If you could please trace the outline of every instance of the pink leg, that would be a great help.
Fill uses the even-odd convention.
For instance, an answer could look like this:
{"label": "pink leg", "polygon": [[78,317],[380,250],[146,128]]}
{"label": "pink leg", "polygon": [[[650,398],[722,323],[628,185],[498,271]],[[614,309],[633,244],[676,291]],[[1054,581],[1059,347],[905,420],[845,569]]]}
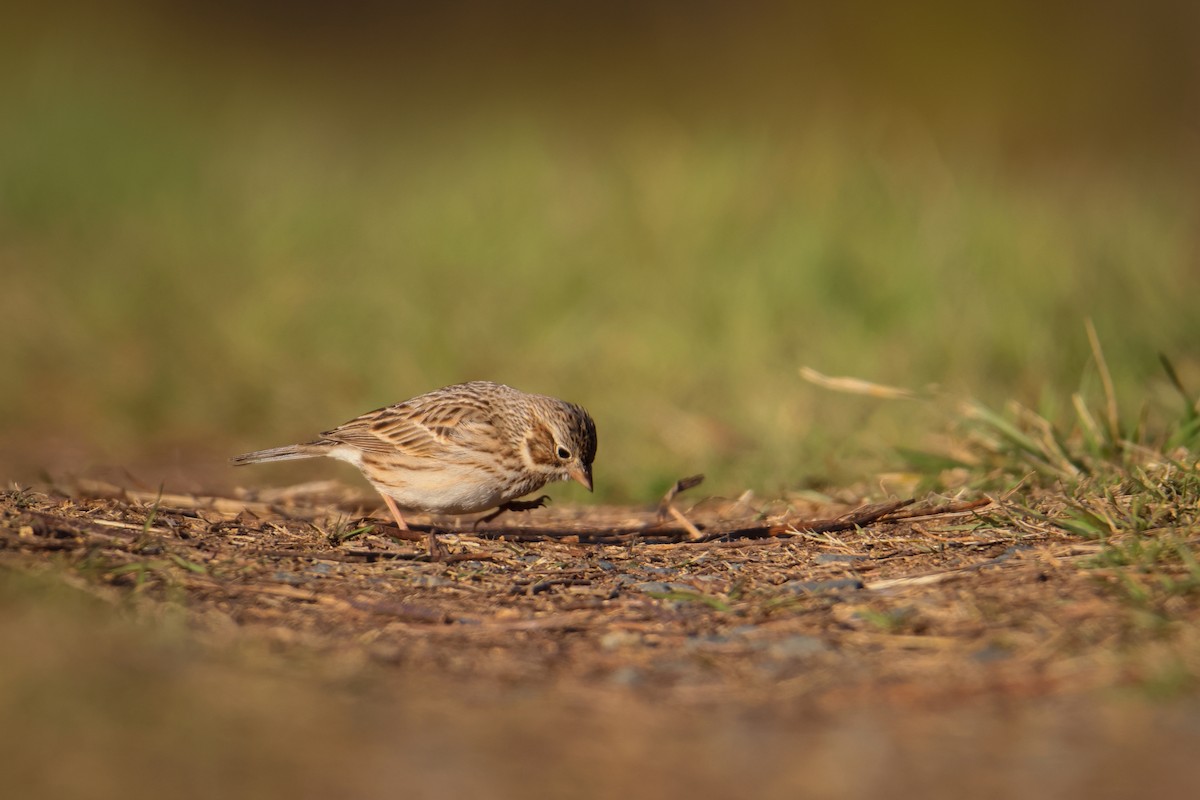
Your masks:
{"label": "pink leg", "polygon": [[397,525],[400,530],[410,530],[394,501],[391,497],[385,494],[381,494],[391,513]]}
{"label": "pink leg", "polygon": [[[443,561],[449,554],[445,547],[439,542],[434,532],[431,528],[427,536],[427,546],[431,561]],[[400,530],[410,530],[394,501],[389,495],[381,494]]]}

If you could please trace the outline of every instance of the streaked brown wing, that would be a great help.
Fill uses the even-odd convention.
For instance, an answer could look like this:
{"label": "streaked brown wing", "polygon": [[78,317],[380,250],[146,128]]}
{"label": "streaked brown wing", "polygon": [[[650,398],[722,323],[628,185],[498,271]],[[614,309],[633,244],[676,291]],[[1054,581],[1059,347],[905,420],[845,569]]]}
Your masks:
{"label": "streaked brown wing", "polygon": [[451,458],[465,450],[490,449],[486,444],[495,440],[496,432],[493,417],[483,405],[450,395],[432,393],[392,406],[370,412],[322,434],[322,438],[348,444],[366,452],[389,454],[401,453],[416,458]]}

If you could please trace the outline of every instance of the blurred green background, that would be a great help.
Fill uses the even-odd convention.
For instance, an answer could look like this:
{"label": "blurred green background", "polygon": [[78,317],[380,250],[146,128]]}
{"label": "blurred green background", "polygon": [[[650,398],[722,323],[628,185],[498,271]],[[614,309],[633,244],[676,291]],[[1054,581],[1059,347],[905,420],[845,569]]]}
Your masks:
{"label": "blurred green background", "polygon": [[601,433],[596,488],[606,500],[649,500],[679,475],[707,471],[710,492],[776,491],[886,463],[890,445],[918,443],[942,423],[934,408],[829,394],[800,380],[799,366],[917,388],[933,384],[996,404],[1012,397],[1054,413],[1087,378],[1086,318],[1094,319],[1127,409],[1167,404],[1157,353],[1168,353],[1194,388],[1200,383],[1200,5],[1188,2],[836,4],[459,2],[439,3],[128,2],[17,6],[0,29],[0,467],[7,478],[103,465],[163,466],[218,482],[274,480],[279,472],[227,472],[221,459],[232,453],[299,440],[364,411],[458,380],[488,378],[578,401],[593,410]]}

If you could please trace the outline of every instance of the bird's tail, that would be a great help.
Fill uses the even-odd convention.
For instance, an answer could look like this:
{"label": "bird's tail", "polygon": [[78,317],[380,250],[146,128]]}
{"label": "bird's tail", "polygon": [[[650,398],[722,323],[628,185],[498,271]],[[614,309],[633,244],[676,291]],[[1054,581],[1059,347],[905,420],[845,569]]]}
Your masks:
{"label": "bird's tail", "polygon": [[316,443],[304,443],[266,449],[243,454],[231,458],[231,462],[235,465],[244,465],[256,463],[302,459],[322,456],[326,454],[325,450]]}

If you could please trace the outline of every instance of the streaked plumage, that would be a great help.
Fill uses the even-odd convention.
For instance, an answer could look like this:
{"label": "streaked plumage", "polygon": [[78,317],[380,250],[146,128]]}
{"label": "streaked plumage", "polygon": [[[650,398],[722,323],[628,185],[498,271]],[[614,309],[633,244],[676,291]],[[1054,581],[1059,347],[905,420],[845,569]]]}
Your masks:
{"label": "streaked plumage", "polygon": [[552,397],[524,393],[499,383],[477,381],[449,386],[394,405],[368,412],[308,442],[244,454],[231,459],[236,465],[324,456],[340,459],[357,466],[388,503],[399,526],[406,527],[399,509],[437,514],[466,514],[502,506],[553,481],[574,479],[591,490],[596,443],[595,424],[584,408]]}

